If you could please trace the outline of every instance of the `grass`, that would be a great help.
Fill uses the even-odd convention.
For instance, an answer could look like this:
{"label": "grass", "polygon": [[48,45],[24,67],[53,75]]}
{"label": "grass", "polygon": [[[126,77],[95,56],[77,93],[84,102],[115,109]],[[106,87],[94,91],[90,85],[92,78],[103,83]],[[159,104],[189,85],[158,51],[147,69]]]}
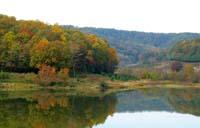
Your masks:
{"label": "grass", "polygon": [[14,73],[2,72],[1,70],[0,77],[0,83],[4,82],[9,83],[34,83],[34,79],[35,79],[37,75],[33,73]]}
{"label": "grass", "polygon": [[38,85],[34,84],[27,83],[29,84],[23,83],[0,83],[0,90],[3,91],[16,91],[21,90],[19,91],[26,90],[36,90],[40,88]]}
{"label": "grass", "polygon": [[69,83],[65,85],[47,86],[41,86],[33,83],[35,78],[38,75],[30,73],[25,74],[13,73],[6,73],[7,76],[0,79],[0,91],[23,91],[34,90],[49,89],[62,90],[68,92],[84,95],[97,95],[117,92],[120,91],[131,90],[139,88],[163,87],[170,88],[192,87],[200,87],[199,83],[194,84],[194,83],[167,81],[162,81],[142,80],[130,80],[126,81],[118,80],[113,80],[109,78],[111,77],[105,76],[92,74],[88,74],[84,77],[80,78],[69,78],[68,82]]}
{"label": "grass", "polygon": [[111,79],[109,80],[115,81],[116,80],[125,81],[136,80],[140,80],[135,76],[123,74],[102,74],[103,76],[108,77]]}
{"label": "grass", "polygon": [[1,80],[9,79],[10,75],[9,77],[9,73],[1,71],[0,72],[0,80]]}

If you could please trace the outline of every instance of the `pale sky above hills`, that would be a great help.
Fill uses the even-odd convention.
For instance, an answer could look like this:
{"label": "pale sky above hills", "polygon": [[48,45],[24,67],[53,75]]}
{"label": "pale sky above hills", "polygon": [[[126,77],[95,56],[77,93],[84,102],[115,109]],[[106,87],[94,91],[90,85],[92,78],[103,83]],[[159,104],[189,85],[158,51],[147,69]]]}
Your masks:
{"label": "pale sky above hills", "polygon": [[82,27],[87,26],[95,27],[112,28],[127,30],[132,30],[150,32],[166,32],[164,33],[173,32],[200,32],[200,15],[199,17],[200,9],[200,0],[0,0],[0,13],[5,14],[10,16],[14,16],[18,19],[36,19],[52,24],[56,23],[64,25],[73,25]]}

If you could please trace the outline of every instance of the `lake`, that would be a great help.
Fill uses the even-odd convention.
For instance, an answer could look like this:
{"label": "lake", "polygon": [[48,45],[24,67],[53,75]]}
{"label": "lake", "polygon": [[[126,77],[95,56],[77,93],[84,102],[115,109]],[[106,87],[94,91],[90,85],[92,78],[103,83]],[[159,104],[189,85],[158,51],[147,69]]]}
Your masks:
{"label": "lake", "polygon": [[180,89],[172,88],[147,88],[145,89],[139,89],[131,91],[121,92],[114,94],[104,95],[102,91],[102,96],[84,96],[72,94],[64,91],[45,90],[35,91],[0,91],[0,128],[200,128],[200,89],[194,88],[178,88]]}

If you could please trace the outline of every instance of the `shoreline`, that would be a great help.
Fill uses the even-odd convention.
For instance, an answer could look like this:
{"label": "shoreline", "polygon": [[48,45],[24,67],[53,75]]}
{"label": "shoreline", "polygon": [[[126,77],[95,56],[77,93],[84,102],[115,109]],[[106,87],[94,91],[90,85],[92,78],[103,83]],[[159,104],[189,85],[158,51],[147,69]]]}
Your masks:
{"label": "shoreline", "polygon": [[68,93],[76,94],[81,95],[104,95],[118,92],[136,90],[134,89],[151,88],[200,88],[200,83],[181,82],[169,81],[157,81],[147,80],[129,81],[125,81],[127,82],[121,81],[112,81],[110,80],[104,81],[109,85],[105,88],[107,89],[102,90],[100,86],[100,80],[92,81],[82,81],[82,80],[79,82],[74,82],[74,84],[71,80],[71,85],[61,86],[57,85],[51,86],[41,86],[36,84],[30,83],[23,83],[17,82],[19,83],[8,82],[4,82],[0,83],[0,91],[33,91],[46,90],[65,91]]}

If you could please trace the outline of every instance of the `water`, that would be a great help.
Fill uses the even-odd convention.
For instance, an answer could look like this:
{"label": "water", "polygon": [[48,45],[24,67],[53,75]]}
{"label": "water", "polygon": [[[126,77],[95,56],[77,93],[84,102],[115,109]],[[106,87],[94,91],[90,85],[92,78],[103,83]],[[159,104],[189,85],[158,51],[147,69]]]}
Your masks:
{"label": "water", "polygon": [[142,89],[103,96],[85,96],[71,95],[63,91],[50,91],[12,92],[0,92],[0,128],[200,128],[200,89],[194,89],[190,88],[184,89],[172,89],[152,88],[150,89]]}

